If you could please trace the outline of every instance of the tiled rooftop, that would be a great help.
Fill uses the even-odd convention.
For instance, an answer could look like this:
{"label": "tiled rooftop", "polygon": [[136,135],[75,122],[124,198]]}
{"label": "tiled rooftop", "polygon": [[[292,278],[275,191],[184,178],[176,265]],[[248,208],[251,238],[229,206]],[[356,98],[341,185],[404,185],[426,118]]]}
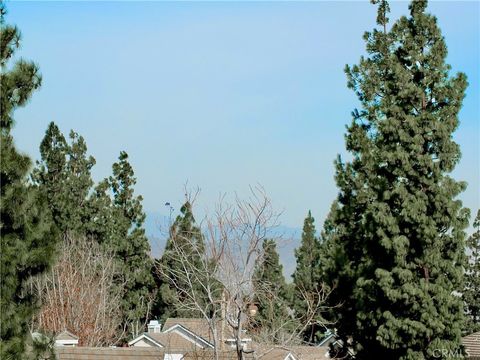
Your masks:
{"label": "tiled rooftop", "polygon": [[[165,322],[162,331],[165,331],[170,328],[178,324],[186,328],[197,335],[210,342],[212,341],[212,336],[209,325],[207,320],[202,318],[168,318]],[[224,329],[224,337],[225,339],[233,337],[231,329],[227,324]],[[221,332],[221,322],[219,321],[217,325],[217,331]]]}
{"label": "tiled rooftop", "polygon": [[172,332],[173,333],[148,333],[144,335],[151,338],[163,345],[166,352],[170,352],[174,353],[176,352],[180,353],[184,353],[188,351],[192,351],[200,349],[195,344],[182,336],[176,333]]}
{"label": "tiled rooftop", "polygon": [[157,348],[99,348],[77,347],[59,347],[56,349],[57,359],[61,360],[135,360],[143,359],[147,360],[164,360],[164,350]]}
{"label": "tiled rooftop", "polygon": [[58,334],[55,338],[57,340],[78,340],[78,337],[66,330]]}
{"label": "tiled rooftop", "polygon": [[[191,352],[187,353],[182,360],[214,360],[214,354],[212,350],[205,350],[201,351]],[[237,360],[237,353],[233,350],[229,350],[227,351],[222,351],[219,355],[219,360]],[[245,359],[248,360],[254,359],[253,354],[246,354]]]}
{"label": "tiled rooftop", "polygon": [[468,355],[465,359],[472,360],[480,360],[480,332],[476,332],[463,338],[462,341],[463,345],[464,345]]}
{"label": "tiled rooftop", "polygon": [[296,359],[301,360],[323,360],[330,359],[327,355],[328,351],[328,347],[299,346],[285,346],[263,345],[259,345],[255,347],[257,359],[262,360],[284,360],[289,353],[293,355]]}
{"label": "tiled rooftop", "polygon": [[[329,348],[323,347],[295,346],[291,347],[283,347],[261,346],[257,348],[258,353],[255,354],[247,353],[245,359],[272,360],[284,360],[290,352],[297,360],[324,360],[331,359],[326,355]],[[214,356],[213,351],[209,349],[210,350],[199,351],[187,353],[184,358],[184,360],[213,360]],[[237,360],[237,355],[234,350],[220,352],[220,360]]]}

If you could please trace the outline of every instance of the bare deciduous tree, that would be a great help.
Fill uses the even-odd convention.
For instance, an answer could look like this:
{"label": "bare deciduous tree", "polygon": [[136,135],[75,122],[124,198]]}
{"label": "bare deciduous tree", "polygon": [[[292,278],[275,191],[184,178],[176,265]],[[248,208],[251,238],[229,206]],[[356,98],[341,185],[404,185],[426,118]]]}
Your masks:
{"label": "bare deciduous tree", "polygon": [[[272,236],[272,231],[277,225],[278,216],[262,187],[251,188],[251,196],[246,200],[236,197],[232,205],[225,202],[225,197],[221,198],[212,217],[206,217],[203,223],[203,237],[205,241],[205,248],[198,248],[184,239],[177,241],[172,237],[173,252],[176,260],[182,264],[177,270],[166,267],[158,267],[159,274],[172,285],[183,300],[177,306],[182,309],[197,312],[208,322],[210,330],[210,340],[214,346],[212,353],[215,360],[219,360],[219,354],[225,350],[225,339],[233,340],[238,359],[243,360],[252,350],[246,348],[244,341],[244,332],[251,324],[254,306],[255,291],[262,291],[254,287],[253,280],[256,262],[263,257],[262,242]],[[302,330],[316,319],[328,293],[322,289],[316,297],[306,293],[306,300],[311,308],[308,319],[304,319],[284,341],[291,342]],[[193,250],[202,260],[201,266],[190,261]],[[186,198],[193,205],[198,192]],[[283,331],[282,326],[275,331]],[[204,298],[208,299],[206,304]]]}
{"label": "bare deciduous tree", "polygon": [[257,327],[254,320],[253,325],[255,330],[253,334],[255,339],[258,343],[269,344],[275,343],[275,345],[287,347],[291,345],[298,345],[305,344],[301,336],[307,328],[316,325],[323,327],[326,331],[328,326],[334,324],[324,319],[323,314],[332,308],[325,304],[328,297],[332,290],[327,286],[321,283],[317,290],[308,290],[300,289],[301,299],[305,304],[307,310],[303,316],[298,316],[293,309],[289,309],[285,314],[280,315],[273,309],[278,306],[278,302],[285,299],[279,299],[278,293],[275,290],[275,284],[267,283],[256,284],[256,294],[261,293],[264,300],[263,307],[267,308],[263,310],[264,321],[270,326]]}
{"label": "bare deciduous tree", "polygon": [[35,279],[32,284],[39,295],[41,302],[41,310],[34,319],[33,327],[54,334],[67,330],[79,336],[79,343],[84,346],[103,346],[115,344],[123,335],[118,333],[122,325],[120,309],[120,303],[122,291],[116,284],[114,280],[118,275],[113,254],[106,251],[93,240],[82,237],[76,237],[67,234],[59,246],[58,261],[49,273]]}
{"label": "bare deciduous tree", "polygon": [[[213,354],[215,359],[219,359],[219,353],[223,351],[226,338],[234,339],[238,358],[242,359],[246,350],[242,341],[245,326],[249,319],[248,314],[249,307],[252,303],[254,294],[252,281],[255,261],[261,256],[262,242],[276,224],[277,217],[272,208],[270,202],[262,188],[251,188],[251,199],[243,200],[236,197],[234,204],[227,204],[222,197],[213,216],[204,220],[204,232],[205,248],[198,248],[184,239],[177,241],[173,238],[174,255],[181,264],[179,269],[164,267],[157,268],[161,276],[169,281],[184,300],[176,306],[182,309],[197,312],[208,322],[210,330],[210,341],[214,344]],[[191,262],[192,250],[202,259],[201,267]],[[197,193],[188,195],[187,201],[193,205]]]}
{"label": "bare deciduous tree", "polygon": [[242,340],[244,332],[251,320],[250,310],[255,298],[255,290],[253,282],[256,261],[263,256],[262,242],[272,235],[272,230],[277,226],[278,214],[274,211],[270,201],[262,187],[251,188],[251,195],[249,199],[243,200],[237,197],[233,206],[225,205],[220,202],[214,220],[208,225],[210,242],[217,250],[221,254],[218,258],[218,267],[215,273],[217,280],[221,283],[224,290],[224,319],[234,337],[238,360],[243,359],[245,353],[252,351],[245,349]]}

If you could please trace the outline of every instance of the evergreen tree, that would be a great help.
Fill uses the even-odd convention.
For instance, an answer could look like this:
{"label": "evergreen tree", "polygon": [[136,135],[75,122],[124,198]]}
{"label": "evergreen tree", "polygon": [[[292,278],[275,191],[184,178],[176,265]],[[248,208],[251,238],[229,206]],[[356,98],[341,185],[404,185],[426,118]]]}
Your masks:
{"label": "evergreen tree", "polygon": [[56,360],[55,349],[55,339],[53,335],[49,335],[37,332],[31,333],[30,339],[27,339],[27,350],[26,352],[29,356],[25,359],[32,360]]}
{"label": "evergreen tree", "polygon": [[[203,268],[205,262],[201,260],[205,250],[204,239],[200,229],[196,224],[192,209],[191,203],[187,200],[180,210],[181,215],[178,215],[171,227],[169,237],[166,244],[165,250],[161,258],[157,263],[161,274],[169,273],[169,276],[160,275],[157,281],[160,285],[159,292],[155,308],[155,314],[160,315],[162,320],[172,317],[197,317],[201,315],[195,311],[181,308],[183,293],[177,289],[190,289],[191,285],[195,287],[193,291],[197,294],[196,298],[201,304],[204,291],[201,284],[182,284],[184,277],[178,277],[177,274],[183,271],[182,264],[180,258],[194,265],[189,267],[199,269]],[[175,278],[176,287],[168,277]],[[209,301],[205,298],[204,303],[206,308]],[[179,252],[183,253],[179,257]]]}
{"label": "evergreen tree", "polygon": [[28,325],[37,308],[37,300],[28,285],[31,278],[46,271],[51,264],[55,245],[55,232],[46,201],[37,190],[28,184],[28,175],[32,161],[25,155],[20,154],[15,147],[11,132],[14,122],[13,113],[16,108],[24,106],[32,94],[41,84],[41,77],[35,63],[19,60],[9,69],[6,64],[20,45],[20,34],[17,28],[5,24],[4,17],[6,13],[3,1],[0,5],[0,124],[1,128],[0,139],[1,164],[0,169],[0,227],[1,233],[0,276],[1,289],[0,298],[0,359],[19,359],[24,357],[25,346],[28,333]]}
{"label": "evergreen tree", "polygon": [[40,146],[41,159],[37,163],[32,175],[32,180],[45,195],[57,226],[64,235],[68,232],[91,238],[102,244],[114,242],[114,238],[120,236],[117,227],[118,217],[123,217],[123,213],[114,209],[112,197],[112,186],[108,178],[100,182],[95,187],[91,175],[91,171],[96,162],[93,156],[88,155],[86,142],[83,137],[72,130],[69,135],[69,142],[64,136],[56,124],[51,122],[48,127]]}
{"label": "evergreen tree", "polygon": [[33,181],[44,194],[47,199],[56,224],[63,234],[72,233],[83,236],[87,236],[114,252],[122,276],[118,279],[118,283],[124,290],[122,309],[125,324],[128,324],[128,331],[134,336],[143,331],[145,319],[151,305],[151,294],[154,283],[151,273],[152,261],[149,256],[150,248],[143,226],[145,219],[140,196],[134,196],[135,179],[133,169],[129,163],[127,154],[122,152],[117,163],[113,164],[113,175],[94,186],[90,171],[95,164],[95,159],[88,155],[86,143],[83,137],[71,130],[68,142],[53,121],[48,127],[40,147],[41,161],[37,162],[37,167],[32,176]]}
{"label": "evergreen tree", "polygon": [[91,170],[95,163],[95,159],[87,154],[87,148],[84,138],[73,131],[70,132],[70,145],[66,140],[56,124],[52,122],[48,127],[40,146],[41,161],[37,161],[37,166],[32,175],[33,182],[44,192],[48,200],[49,206],[57,226],[64,235],[68,231],[80,234],[87,234],[88,226],[94,217],[89,204],[89,197],[93,184],[91,176]]}
{"label": "evergreen tree", "polygon": [[427,2],[422,0],[410,3],[410,17],[402,17],[387,31],[388,3],[381,1],[377,21],[381,29],[365,34],[368,56],[360,58],[360,64],[346,67],[349,87],[357,93],[362,109],[353,111],[353,120],[346,133],[346,146],[353,159],[348,162],[337,161],[336,181],[340,189],[337,208],[330,218],[334,222],[327,241],[332,261],[324,267],[335,290],[330,298],[332,305],[342,304],[335,312],[339,336],[346,342],[352,340],[357,359],[372,358],[399,359],[433,359],[440,349],[449,352],[459,351],[463,318],[463,301],[458,295],[463,289],[465,233],[469,213],[456,198],[466,186],[448,176],[460,158],[459,146],[452,140],[452,134],[458,126],[458,117],[467,84],[465,74],[449,75],[450,66],[445,63],[447,49],[435,17],[426,12]]}
{"label": "evergreen tree", "polygon": [[255,292],[255,301],[258,307],[258,312],[255,317],[255,329],[268,335],[270,341],[277,343],[281,343],[285,334],[291,330],[293,323],[292,318],[289,314],[288,309],[288,291],[285,279],[283,273],[283,267],[280,262],[275,240],[271,239],[265,239],[262,245],[263,255],[257,262],[253,278],[253,284]]}
{"label": "evergreen tree", "polygon": [[114,208],[111,196],[111,187],[108,177],[98,183],[93,189],[89,198],[88,203],[90,211],[94,215],[89,217],[89,223],[85,224],[88,236],[93,239],[95,239],[101,244],[110,244],[114,242],[114,238],[119,236],[119,232],[117,228],[117,217],[120,213]]}
{"label": "evergreen tree", "polygon": [[[135,336],[144,331],[144,323],[151,304],[154,281],[151,271],[153,262],[150,256],[150,246],[143,227],[146,216],[142,207],[142,196],[134,196],[134,187],[136,180],[132,166],[128,161],[128,156],[127,152],[121,152],[117,163],[113,164],[113,174],[109,179],[113,195],[114,219],[116,219],[114,228],[116,232],[107,245],[113,250],[122,270],[122,283],[125,293],[123,300],[123,312],[131,335]],[[101,186],[98,192],[96,193],[101,194]]]}
{"label": "evergreen tree", "polygon": [[464,333],[469,334],[480,331],[480,252],[480,211],[479,209],[473,225],[476,230],[469,238],[467,241],[467,246],[470,252],[465,275],[465,289],[463,293],[463,297],[466,305],[467,315],[467,319]]}
{"label": "evergreen tree", "polygon": [[[316,236],[315,223],[310,211],[304,221],[301,243],[300,247],[295,250],[296,264],[296,268],[293,274],[294,293],[293,294],[293,307],[298,318],[303,318],[307,316],[309,310],[308,304],[305,300],[305,296],[318,296],[318,290],[321,285],[320,262],[320,241]],[[315,325],[307,327],[304,333],[304,341],[308,343],[313,343],[317,340],[317,332],[323,330]]]}

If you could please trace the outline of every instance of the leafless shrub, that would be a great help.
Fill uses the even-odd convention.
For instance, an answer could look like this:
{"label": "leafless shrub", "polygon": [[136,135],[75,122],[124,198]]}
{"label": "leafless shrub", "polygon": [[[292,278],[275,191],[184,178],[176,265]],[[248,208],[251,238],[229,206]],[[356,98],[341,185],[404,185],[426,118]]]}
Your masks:
{"label": "leafless shrub", "polygon": [[34,280],[33,285],[38,293],[41,300],[41,310],[34,319],[33,327],[54,334],[67,330],[78,336],[80,346],[103,346],[115,344],[124,335],[119,330],[121,323],[120,303],[122,291],[114,280],[118,275],[113,254],[106,251],[94,241],[89,238],[66,235],[59,247],[58,261],[50,272]]}

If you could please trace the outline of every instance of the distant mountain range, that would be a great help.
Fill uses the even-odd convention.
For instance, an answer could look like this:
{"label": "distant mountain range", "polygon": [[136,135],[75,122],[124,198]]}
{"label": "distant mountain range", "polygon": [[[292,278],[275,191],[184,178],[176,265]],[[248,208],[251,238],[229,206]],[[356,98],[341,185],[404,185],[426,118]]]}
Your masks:
{"label": "distant mountain range", "polygon": [[[272,230],[272,236],[273,236],[279,239],[277,244],[281,262],[282,262],[284,274],[289,283],[291,280],[291,276],[295,269],[295,265],[294,249],[300,245],[301,234],[302,230],[299,228],[294,228],[283,226],[278,226]],[[168,234],[169,225],[171,222],[170,217],[160,213],[148,212],[145,223],[145,229],[151,245],[152,251],[152,255],[157,258],[160,257],[163,252]]]}

